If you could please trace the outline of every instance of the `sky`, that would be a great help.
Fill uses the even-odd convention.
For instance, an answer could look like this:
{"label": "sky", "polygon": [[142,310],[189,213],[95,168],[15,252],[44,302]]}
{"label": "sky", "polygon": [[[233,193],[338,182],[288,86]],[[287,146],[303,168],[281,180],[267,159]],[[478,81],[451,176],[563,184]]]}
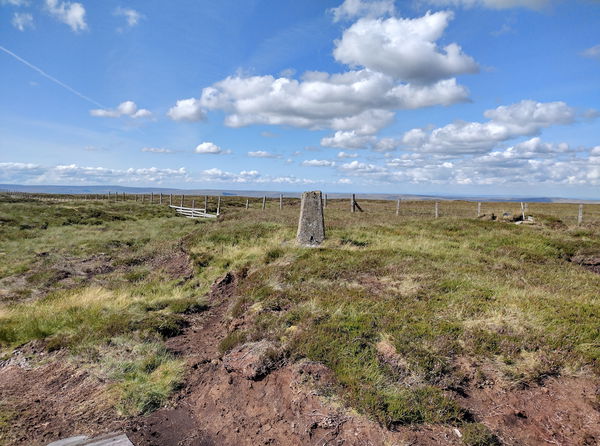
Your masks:
{"label": "sky", "polygon": [[285,191],[319,190],[335,192],[458,195],[545,196],[600,199],[600,1],[596,0],[220,0],[124,1],[0,0],[0,184],[107,185]]}

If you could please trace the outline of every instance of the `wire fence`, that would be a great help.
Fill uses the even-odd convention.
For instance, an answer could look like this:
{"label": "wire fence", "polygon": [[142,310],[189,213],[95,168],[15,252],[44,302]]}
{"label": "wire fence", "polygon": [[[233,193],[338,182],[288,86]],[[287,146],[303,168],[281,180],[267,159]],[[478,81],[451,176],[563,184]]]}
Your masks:
{"label": "wire fence", "polygon": [[[600,203],[524,202],[445,200],[382,200],[362,198],[353,196],[329,198],[324,194],[323,205],[325,209],[356,213],[358,218],[361,213],[376,214],[406,218],[428,219],[433,218],[473,218],[518,220],[524,217],[552,219],[571,225],[586,223],[600,223]],[[203,209],[207,212],[223,214],[234,209],[262,210],[287,209],[300,206],[300,199],[296,197],[288,197],[272,195],[259,197],[194,195],[182,194],[129,194],[123,193],[89,194],[51,194],[12,192],[2,192],[1,197],[17,200],[40,200],[50,202],[68,202],[101,201],[108,204],[117,203],[135,203],[153,205],[178,206],[196,209]]]}

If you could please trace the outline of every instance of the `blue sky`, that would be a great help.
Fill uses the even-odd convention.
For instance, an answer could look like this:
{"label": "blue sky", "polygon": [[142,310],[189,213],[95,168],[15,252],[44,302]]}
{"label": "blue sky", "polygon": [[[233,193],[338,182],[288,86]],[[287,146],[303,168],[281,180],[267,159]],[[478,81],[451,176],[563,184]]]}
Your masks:
{"label": "blue sky", "polygon": [[297,191],[315,189],[336,192],[361,192],[563,196],[600,199],[600,1],[588,0],[444,0],[232,1],[122,1],[0,0],[0,183],[43,184],[113,184],[139,186]]}

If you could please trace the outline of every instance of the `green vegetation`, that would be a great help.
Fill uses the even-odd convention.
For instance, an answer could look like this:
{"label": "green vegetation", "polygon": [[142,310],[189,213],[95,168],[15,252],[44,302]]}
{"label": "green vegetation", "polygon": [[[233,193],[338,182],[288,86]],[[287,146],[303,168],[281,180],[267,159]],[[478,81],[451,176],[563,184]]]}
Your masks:
{"label": "green vegetation", "polygon": [[[347,202],[330,200],[326,213],[327,241],[319,248],[301,248],[294,244],[298,210],[290,200],[283,209],[243,209],[243,200],[229,197],[223,201],[223,217],[217,221],[195,221],[174,217],[164,206],[127,202],[0,202],[1,278],[11,286],[0,309],[0,344],[7,354],[11,348],[34,339],[43,339],[49,349],[67,348],[111,380],[123,414],[143,413],[158,408],[183,379],[183,363],[163,349],[162,339],[180,333],[185,320],[183,314],[207,309],[203,298],[214,281],[228,271],[245,271],[229,309],[230,318],[244,317],[246,324],[226,336],[219,347],[223,353],[243,342],[268,339],[281,345],[290,361],[304,357],[323,363],[333,370],[338,382],[337,394],[349,405],[389,426],[416,423],[449,423],[461,425],[466,445],[493,445],[496,440],[483,426],[465,422],[469,418],[448,392],[466,382],[460,359],[489,364],[513,386],[526,386],[552,376],[589,368],[600,374],[600,276],[568,261],[577,253],[600,254],[600,227],[591,223],[580,227],[571,224],[573,204],[544,209],[533,226],[452,216],[438,219],[394,216],[395,206],[387,202],[367,202],[367,213],[349,214]],[[57,274],[92,258],[104,264],[86,276]],[[167,261],[183,253],[192,273],[173,273]],[[383,339],[386,344],[388,359],[377,349]],[[474,210],[472,204],[456,203],[466,213]],[[55,268],[67,259],[68,267]],[[26,277],[24,284],[13,278]]]}

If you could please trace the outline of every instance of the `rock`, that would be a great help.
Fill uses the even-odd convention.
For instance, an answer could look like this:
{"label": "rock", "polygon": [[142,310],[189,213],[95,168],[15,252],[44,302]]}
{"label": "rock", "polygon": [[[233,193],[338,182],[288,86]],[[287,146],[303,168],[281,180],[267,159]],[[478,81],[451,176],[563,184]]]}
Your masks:
{"label": "rock", "polygon": [[223,365],[228,372],[235,372],[247,379],[252,380],[256,380],[265,376],[279,365],[281,356],[279,349],[271,342],[264,340],[258,342],[253,342],[244,344],[235,348],[223,358]]}
{"label": "rock", "polygon": [[324,216],[322,202],[322,193],[319,191],[311,191],[302,193],[301,204],[301,210],[298,227],[297,236],[297,240],[299,244],[307,246],[318,246],[324,241],[325,237]]}

